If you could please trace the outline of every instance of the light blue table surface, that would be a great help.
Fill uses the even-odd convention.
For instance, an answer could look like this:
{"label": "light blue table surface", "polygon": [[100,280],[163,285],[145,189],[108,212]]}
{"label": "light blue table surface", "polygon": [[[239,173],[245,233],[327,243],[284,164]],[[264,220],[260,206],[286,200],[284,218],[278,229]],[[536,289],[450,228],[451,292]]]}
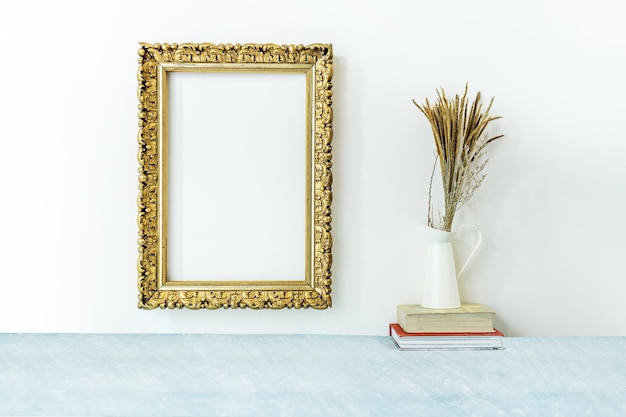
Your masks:
{"label": "light blue table surface", "polygon": [[0,415],[27,416],[465,416],[626,416],[626,337],[562,338],[505,338],[505,349],[497,351],[398,351],[390,337],[373,336],[273,335],[16,334],[0,334]]}

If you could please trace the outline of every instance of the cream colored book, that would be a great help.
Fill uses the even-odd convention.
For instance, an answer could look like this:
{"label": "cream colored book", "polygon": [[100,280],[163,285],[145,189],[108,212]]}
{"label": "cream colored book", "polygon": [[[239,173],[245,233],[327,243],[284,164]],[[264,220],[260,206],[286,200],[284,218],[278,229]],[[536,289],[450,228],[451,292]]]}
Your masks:
{"label": "cream colored book", "polygon": [[450,309],[434,309],[421,307],[420,305],[397,305],[397,312],[398,323],[403,330],[407,333],[437,333],[490,332],[494,331],[493,322],[494,311],[480,304],[463,304],[460,308]]}

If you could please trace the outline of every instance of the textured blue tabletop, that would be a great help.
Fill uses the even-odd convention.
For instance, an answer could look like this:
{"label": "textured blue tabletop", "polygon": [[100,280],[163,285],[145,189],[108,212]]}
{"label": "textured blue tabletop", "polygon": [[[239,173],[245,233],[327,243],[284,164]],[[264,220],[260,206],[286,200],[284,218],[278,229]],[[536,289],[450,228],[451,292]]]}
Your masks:
{"label": "textured blue tabletop", "polygon": [[418,416],[626,416],[626,337],[597,338],[505,338],[505,349],[498,351],[398,351],[390,337],[299,335],[148,335],[126,334],[0,334],[0,415],[29,416]]}

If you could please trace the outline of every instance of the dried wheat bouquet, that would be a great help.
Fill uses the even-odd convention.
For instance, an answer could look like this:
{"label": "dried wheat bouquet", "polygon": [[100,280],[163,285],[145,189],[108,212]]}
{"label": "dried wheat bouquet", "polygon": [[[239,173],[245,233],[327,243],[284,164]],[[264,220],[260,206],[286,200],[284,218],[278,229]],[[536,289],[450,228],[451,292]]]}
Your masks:
{"label": "dried wheat bouquet", "polygon": [[[423,105],[413,102],[426,117],[430,123],[434,137],[437,156],[430,181],[428,208],[428,226],[447,231],[451,231],[455,213],[469,200],[485,178],[483,171],[488,161],[484,154],[486,145],[504,135],[490,136],[485,132],[489,123],[500,118],[499,116],[491,116],[490,112],[494,99],[492,98],[487,107],[483,109],[480,91],[470,105],[467,97],[468,89],[467,84],[463,96],[456,95],[453,100],[448,98],[443,89],[437,90],[437,97],[435,102],[431,104],[427,98]],[[444,205],[444,214],[439,216],[438,224],[433,220],[432,199],[432,186],[437,159],[440,166],[443,187]]]}

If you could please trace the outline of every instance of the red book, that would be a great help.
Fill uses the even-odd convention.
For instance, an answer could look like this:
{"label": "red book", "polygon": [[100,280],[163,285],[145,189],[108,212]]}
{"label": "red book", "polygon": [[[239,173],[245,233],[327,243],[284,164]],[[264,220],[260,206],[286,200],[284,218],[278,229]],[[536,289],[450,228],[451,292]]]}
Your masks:
{"label": "red book", "polygon": [[492,332],[458,332],[436,333],[408,333],[403,330],[400,325],[396,323],[389,324],[389,335],[392,336],[392,329],[394,329],[398,337],[434,337],[443,336],[447,337],[454,336],[462,337],[473,336],[496,336],[503,337],[504,335],[502,332],[496,329]]}

